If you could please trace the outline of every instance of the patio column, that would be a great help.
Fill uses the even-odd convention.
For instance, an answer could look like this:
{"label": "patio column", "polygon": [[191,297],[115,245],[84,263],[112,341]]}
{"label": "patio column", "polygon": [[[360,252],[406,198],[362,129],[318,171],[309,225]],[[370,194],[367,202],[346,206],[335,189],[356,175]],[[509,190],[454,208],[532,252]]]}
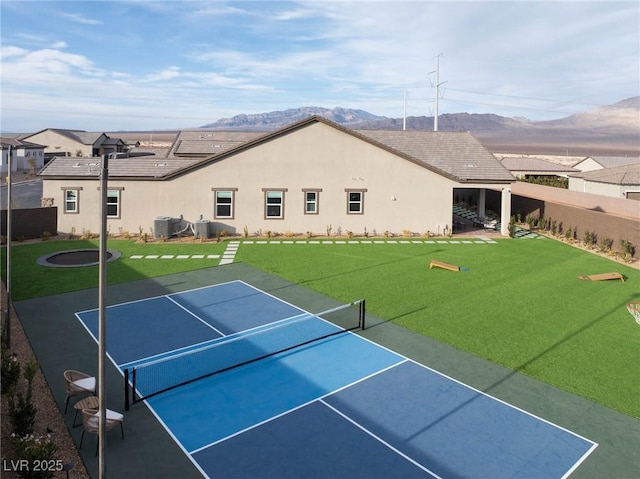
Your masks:
{"label": "patio column", "polygon": [[509,236],[509,230],[508,228],[511,216],[511,188],[507,187],[502,189],[501,200],[501,229],[500,233],[504,236]]}
{"label": "patio column", "polygon": [[486,216],[486,189],[480,187],[479,191],[477,209],[477,213],[479,218],[485,218]]}

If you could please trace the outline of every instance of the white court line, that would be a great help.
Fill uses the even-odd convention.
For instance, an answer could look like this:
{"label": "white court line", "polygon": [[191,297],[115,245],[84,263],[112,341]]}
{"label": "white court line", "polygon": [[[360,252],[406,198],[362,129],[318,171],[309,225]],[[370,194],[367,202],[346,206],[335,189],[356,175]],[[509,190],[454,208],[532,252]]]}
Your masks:
{"label": "white court line", "polygon": [[[393,364],[350,383],[344,386],[299,405],[253,425],[205,445],[191,451],[190,454],[195,454],[200,451],[225,441],[280,418],[316,402],[320,401],[325,398],[354,385],[371,378],[397,366],[406,362],[406,360],[402,360],[399,354],[400,358],[399,362]],[[354,334],[349,332],[346,334]]]}
{"label": "white court line", "polygon": [[415,460],[405,454],[357,422],[322,399],[318,401],[327,407],[370,436],[403,458],[429,474],[436,479],[444,479]]}
{"label": "white court line", "polygon": [[172,298],[168,296],[166,298],[175,304],[189,314],[222,336],[226,336],[226,334],[225,334],[213,326],[185,307],[176,301]]}

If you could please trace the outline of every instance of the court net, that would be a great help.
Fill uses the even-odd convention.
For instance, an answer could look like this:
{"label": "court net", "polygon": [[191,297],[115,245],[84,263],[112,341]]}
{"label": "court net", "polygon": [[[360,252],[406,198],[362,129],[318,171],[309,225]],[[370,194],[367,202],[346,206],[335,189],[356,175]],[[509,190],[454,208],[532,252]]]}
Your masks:
{"label": "court net", "polygon": [[345,332],[365,328],[365,300],[359,300],[319,313],[305,313],[220,339],[203,346],[180,352],[171,356],[149,361],[124,370],[125,402],[125,410],[129,409],[130,405],[171,390],[214,375]]}

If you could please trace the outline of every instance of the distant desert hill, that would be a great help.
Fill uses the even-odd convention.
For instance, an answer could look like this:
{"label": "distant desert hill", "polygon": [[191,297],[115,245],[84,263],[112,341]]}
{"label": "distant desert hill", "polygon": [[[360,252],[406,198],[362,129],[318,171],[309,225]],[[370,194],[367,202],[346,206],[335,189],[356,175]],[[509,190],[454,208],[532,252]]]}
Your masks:
{"label": "distant desert hill", "polygon": [[[528,154],[539,153],[552,155],[603,156],[638,156],[640,152],[640,97],[633,97],[609,106],[600,107],[559,119],[547,121],[530,121],[526,119],[504,117],[493,114],[471,114],[467,113],[441,114],[438,119],[438,130],[443,131],[470,131],[491,151]],[[265,113],[239,115],[204,125],[205,129],[227,129],[270,130],[277,129],[312,115],[318,115],[353,129],[386,129],[399,130],[403,128],[403,119],[378,116],[365,111],[339,107],[332,109],[317,107],[303,107]],[[434,117],[417,116],[406,118],[406,128],[413,130],[433,130]]]}
{"label": "distant desert hill", "polygon": [[[500,154],[538,154],[560,156],[640,156],[640,97],[633,97],[608,106],[599,107],[558,119],[546,121],[532,121],[521,118],[511,118],[489,113],[481,114],[460,113],[439,115],[438,120],[439,131],[470,131],[490,151]],[[338,107],[331,109],[319,107],[302,107],[257,114],[243,114],[206,124],[197,129],[269,131],[280,128],[313,115],[318,115],[352,129],[379,129],[402,130],[403,119],[380,116],[361,110]],[[161,142],[171,142],[177,131],[149,132],[115,132],[110,136],[141,140],[145,147],[156,146]],[[425,116],[406,117],[407,130],[433,130],[434,118]]]}

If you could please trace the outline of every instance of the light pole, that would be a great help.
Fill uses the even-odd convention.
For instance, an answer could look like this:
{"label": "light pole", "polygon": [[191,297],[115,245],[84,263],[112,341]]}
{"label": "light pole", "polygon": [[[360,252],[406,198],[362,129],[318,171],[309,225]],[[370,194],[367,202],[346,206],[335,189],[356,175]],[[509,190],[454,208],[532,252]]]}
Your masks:
{"label": "light pole", "polygon": [[106,298],[107,276],[107,213],[108,183],[108,155],[103,155],[100,179],[100,190],[101,194],[100,205],[100,223],[101,227],[99,253],[99,329],[98,340],[99,344],[98,365],[98,386],[99,408],[99,478],[102,479],[106,477],[105,445],[106,437],[106,325]]}
{"label": "light pole", "polygon": [[12,215],[12,191],[11,180],[12,158],[12,147],[10,144],[8,147],[7,172],[7,188],[6,239],[6,303],[4,339],[7,348],[11,348],[11,261]]}

